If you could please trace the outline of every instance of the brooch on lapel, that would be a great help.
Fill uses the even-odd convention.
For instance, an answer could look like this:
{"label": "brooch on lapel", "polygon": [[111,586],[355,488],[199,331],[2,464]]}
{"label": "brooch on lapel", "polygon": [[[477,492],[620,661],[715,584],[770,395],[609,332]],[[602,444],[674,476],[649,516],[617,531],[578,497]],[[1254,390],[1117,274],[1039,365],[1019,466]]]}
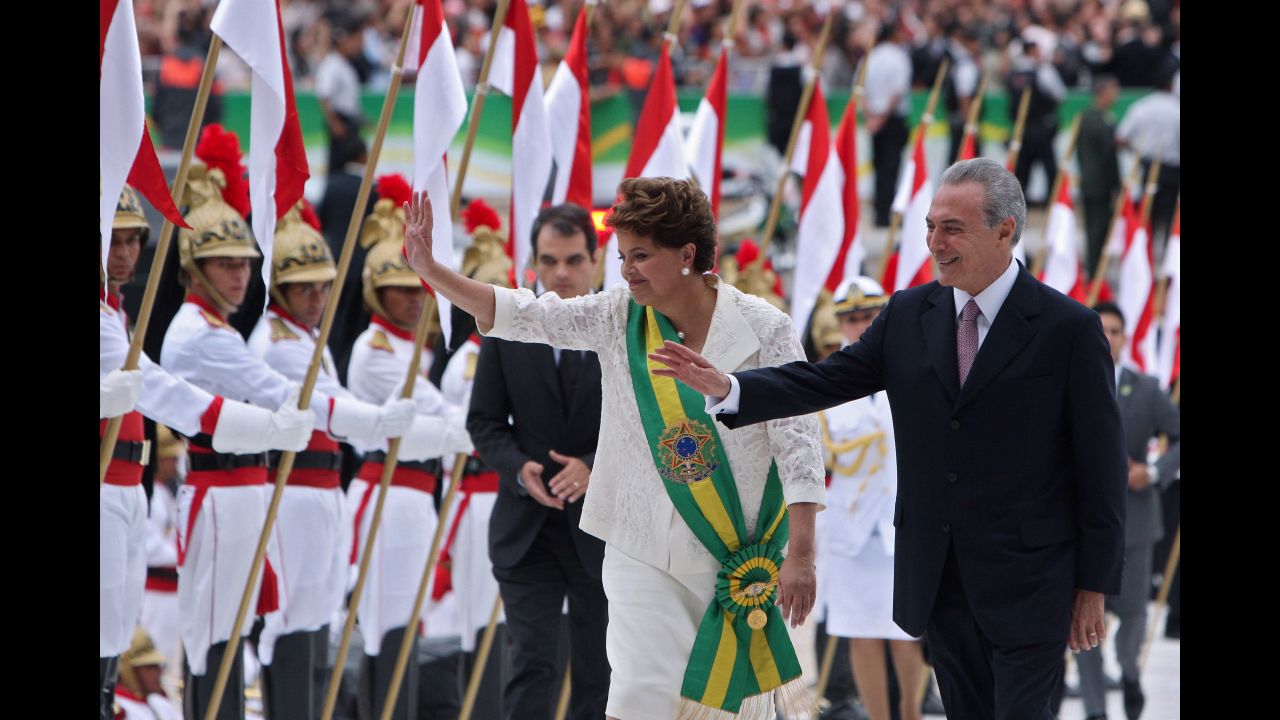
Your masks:
{"label": "brooch on lapel", "polygon": [[1133,389],[1132,385],[1128,384],[1120,385],[1120,396],[1127,396],[1131,394]]}

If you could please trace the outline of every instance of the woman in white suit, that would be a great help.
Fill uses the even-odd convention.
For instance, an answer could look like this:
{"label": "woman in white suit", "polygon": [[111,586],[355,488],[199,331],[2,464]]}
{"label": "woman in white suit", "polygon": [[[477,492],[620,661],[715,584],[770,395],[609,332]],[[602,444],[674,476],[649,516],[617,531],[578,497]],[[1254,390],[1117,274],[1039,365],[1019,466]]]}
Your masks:
{"label": "woman in white suit", "polygon": [[[648,355],[667,340],[701,351],[713,365],[726,371],[776,365],[803,357],[789,318],[760,298],[745,294],[709,275],[716,253],[715,221],[705,195],[691,182],[658,177],[623,180],[608,222],[615,231],[626,285],[570,300],[481,284],[435,262],[432,256],[430,204],[421,193],[407,209],[406,249],[411,264],[432,287],[476,318],[480,331],[491,336],[596,352],[601,366],[604,401],[596,461],[588,482],[575,484],[564,478],[543,478],[550,493],[570,503],[585,497],[580,528],[607,542],[601,580],[610,605],[606,643],[612,678],[606,715],[621,720],[664,720],[709,712],[719,717],[772,718],[774,689],[784,704],[805,705],[803,682],[783,623],[800,624],[813,606],[815,593],[814,518],[826,499],[819,434],[814,416],[784,419],[731,431],[706,416],[704,397],[666,377]],[[789,555],[781,558],[789,531]]]}

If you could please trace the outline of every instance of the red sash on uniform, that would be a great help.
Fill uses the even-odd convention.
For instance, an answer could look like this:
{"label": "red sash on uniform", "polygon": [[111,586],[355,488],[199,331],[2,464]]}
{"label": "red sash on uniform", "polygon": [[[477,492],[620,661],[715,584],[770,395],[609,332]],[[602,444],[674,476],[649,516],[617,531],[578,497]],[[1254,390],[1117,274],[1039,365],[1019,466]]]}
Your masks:
{"label": "red sash on uniform", "polygon": [[[189,540],[207,492],[212,487],[265,486],[267,471],[265,467],[246,467],[233,470],[205,471],[191,471],[184,482],[196,489],[189,512],[185,536]],[[279,609],[279,595],[276,575],[268,559],[264,557],[260,591],[255,614],[262,615]],[[185,562],[186,548],[180,537],[178,552],[178,565],[182,566]]]}
{"label": "red sash on uniform", "polygon": [[[111,485],[122,486],[134,486],[140,484],[143,472],[143,464],[114,458],[110,460],[104,482]],[[118,438],[118,442],[143,442],[145,438],[142,414],[137,411],[131,411],[123,416]],[[104,437],[108,419],[100,419],[100,440]]]}
{"label": "red sash on uniform", "polygon": [[457,534],[460,522],[470,503],[471,497],[477,493],[496,493],[498,489],[499,477],[496,471],[489,471],[470,475],[464,476],[460,490],[463,494],[436,567],[431,600],[438,601],[452,590],[452,566],[451,549]]}

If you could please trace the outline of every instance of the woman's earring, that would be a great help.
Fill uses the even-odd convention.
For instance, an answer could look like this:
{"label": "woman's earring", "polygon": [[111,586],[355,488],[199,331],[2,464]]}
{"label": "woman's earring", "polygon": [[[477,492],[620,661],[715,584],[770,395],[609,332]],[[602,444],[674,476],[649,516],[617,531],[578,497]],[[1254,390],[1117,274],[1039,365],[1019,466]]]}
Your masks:
{"label": "woman's earring", "polygon": [[690,268],[686,266],[681,269],[681,275],[684,276],[688,276],[690,273]]}

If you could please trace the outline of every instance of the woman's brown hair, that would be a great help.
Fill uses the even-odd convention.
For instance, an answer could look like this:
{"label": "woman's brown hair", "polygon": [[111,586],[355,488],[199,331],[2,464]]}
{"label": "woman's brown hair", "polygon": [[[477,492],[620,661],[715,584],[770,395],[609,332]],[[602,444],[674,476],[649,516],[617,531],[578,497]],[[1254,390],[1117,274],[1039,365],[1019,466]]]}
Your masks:
{"label": "woman's brown hair", "polygon": [[604,221],[607,226],[650,238],[660,247],[678,249],[689,243],[694,243],[696,250],[693,269],[700,273],[708,271],[714,266],[717,241],[717,227],[707,196],[699,189],[694,181],[662,178],[632,178],[622,181],[618,188],[618,198]]}

